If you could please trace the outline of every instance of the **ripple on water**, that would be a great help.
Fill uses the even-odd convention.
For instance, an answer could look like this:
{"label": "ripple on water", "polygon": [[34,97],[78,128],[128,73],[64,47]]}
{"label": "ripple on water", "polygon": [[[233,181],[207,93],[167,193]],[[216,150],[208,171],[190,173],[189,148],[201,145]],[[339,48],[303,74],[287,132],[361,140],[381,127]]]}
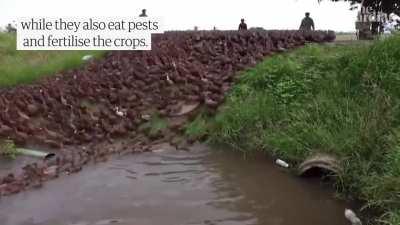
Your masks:
{"label": "ripple on water", "polygon": [[342,214],[348,205],[333,199],[332,190],[322,188],[320,184],[310,182],[293,177],[267,160],[262,158],[244,160],[240,155],[208,149],[203,145],[198,145],[191,148],[191,152],[167,150],[120,157],[104,163],[87,167],[82,172],[49,182],[43,188],[0,199],[0,225],[7,225],[124,225],[167,225],[204,224],[233,225],[237,224],[282,225],[308,225],[312,224],[337,225],[348,225]]}

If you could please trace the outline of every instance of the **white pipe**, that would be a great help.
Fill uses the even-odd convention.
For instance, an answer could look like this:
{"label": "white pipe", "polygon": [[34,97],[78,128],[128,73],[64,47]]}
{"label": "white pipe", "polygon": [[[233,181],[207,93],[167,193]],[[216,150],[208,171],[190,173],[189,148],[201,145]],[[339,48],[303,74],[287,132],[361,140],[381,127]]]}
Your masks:
{"label": "white pipe", "polygon": [[29,156],[36,157],[44,159],[49,159],[55,156],[55,154],[54,153],[50,153],[36,150],[21,148],[17,148],[16,151],[20,154]]}

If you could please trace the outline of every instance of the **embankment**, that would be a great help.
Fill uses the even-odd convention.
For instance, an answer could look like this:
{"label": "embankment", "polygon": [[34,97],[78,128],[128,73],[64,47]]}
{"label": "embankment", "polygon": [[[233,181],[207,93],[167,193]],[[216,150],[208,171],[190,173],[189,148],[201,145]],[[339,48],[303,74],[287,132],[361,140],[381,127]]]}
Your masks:
{"label": "embankment", "polygon": [[336,179],[339,193],[362,200],[367,208],[378,210],[383,215],[375,223],[396,225],[400,223],[400,119],[400,35],[367,46],[363,45],[329,46],[311,45],[288,54],[278,55],[264,61],[241,75],[239,80],[232,89],[227,100],[215,118],[199,117],[187,127],[186,133],[192,136],[208,135],[212,141],[229,145],[246,153],[253,151],[263,151],[288,161],[293,165],[300,163],[307,157],[319,153],[325,153],[337,156],[343,169]]}

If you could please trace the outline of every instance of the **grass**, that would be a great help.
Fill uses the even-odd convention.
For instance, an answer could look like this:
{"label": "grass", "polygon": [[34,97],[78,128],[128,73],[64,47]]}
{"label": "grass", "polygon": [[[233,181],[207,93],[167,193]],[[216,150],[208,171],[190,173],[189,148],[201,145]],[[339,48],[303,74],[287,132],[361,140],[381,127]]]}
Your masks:
{"label": "grass", "polygon": [[208,126],[207,121],[203,116],[204,115],[200,114],[190,123],[186,125],[184,131],[185,129],[184,136],[188,138],[194,140],[202,138],[205,134],[207,129],[208,129],[207,124]]}
{"label": "grass", "polygon": [[99,57],[103,55],[105,51],[16,51],[16,38],[15,33],[0,33],[0,87],[8,87],[17,85],[30,83],[44,76],[52,75],[58,72],[69,69],[78,67],[83,64],[82,57],[89,54]]}
{"label": "grass", "polygon": [[168,128],[168,124],[166,120],[162,118],[157,115],[155,115],[149,122],[149,135],[152,136],[157,136],[159,133]]}
{"label": "grass", "polygon": [[0,140],[0,156],[4,156],[8,158],[15,159],[19,153],[13,141],[11,140]]}
{"label": "grass", "polygon": [[158,114],[153,114],[150,119],[150,120],[146,122],[139,126],[138,130],[144,133],[145,133],[151,137],[157,137],[168,128],[168,123],[165,118],[160,117]]}
{"label": "grass", "polygon": [[225,104],[215,118],[209,119],[207,125],[195,120],[193,125],[188,125],[188,132],[207,133],[212,142],[229,145],[245,153],[256,151],[262,151],[296,164],[313,154],[320,152],[334,154],[342,159],[343,173],[338,175],[336,187],[339,193],[348,197],[354,197],[365,202],[365,208],[371,208],[384,213],[375,223],[396,225],[400,224],[400,69],[400,35],[368,45],[327,46],[311,45],[287,54],[275,56],[264,61],[254,68],[244,72],[230,93]]}

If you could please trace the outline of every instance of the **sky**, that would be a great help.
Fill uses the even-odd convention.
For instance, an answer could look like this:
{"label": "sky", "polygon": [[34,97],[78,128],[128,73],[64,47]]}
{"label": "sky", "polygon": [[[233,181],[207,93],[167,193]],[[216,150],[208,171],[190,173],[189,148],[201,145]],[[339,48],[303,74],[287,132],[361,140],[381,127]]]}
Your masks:
{"label": "sky", "polygon": [[241,18],[245,19],[248,27],[262,27],[266,29],[298,29],[305,12],[310,12],[316,26],[316,29],[342,31],[354,31],[354,25],[356,17],[356,11],[350,11],[349,3],[344,2],[334,3],[326,0],[320,3],[316,0],[244,0],[242,1],[230,0],[144,0],[140,1],[132,0],[0,0],[0,27],[4,27],[5,25],[19,17],[34,16],[46,16],[51,17],[64,16],[68,17],[91,16],[122,16],[136,16],[140,14],[142,8],[146,8],[148,15],[162,18],[164,26],[166,30],[181,30],[192,29],[197,26],[201,29],[211,29],[215,26],[219,30],[237,29]]}

